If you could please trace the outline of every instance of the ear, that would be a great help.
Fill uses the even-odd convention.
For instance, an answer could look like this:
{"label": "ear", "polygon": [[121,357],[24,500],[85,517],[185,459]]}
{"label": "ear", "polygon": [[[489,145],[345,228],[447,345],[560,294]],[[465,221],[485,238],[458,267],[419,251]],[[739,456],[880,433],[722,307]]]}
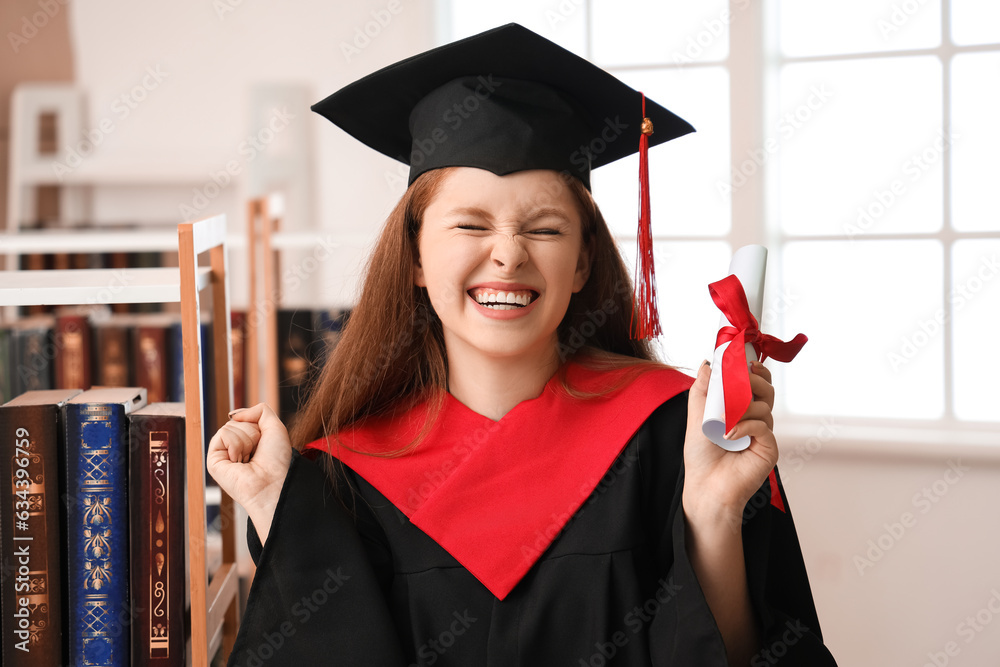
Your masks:
{"label": "ear", "polygon": [[591,267],[591,258],[593,255],[593,242],[586,244],[581,244],[581,249],[574,278],[573,289],[574,293],[579,292],[584,286],[589,278]]}
{"label": "ear", "polygon": [[418,257],[415,257],[413,261],[413,265],[414,285],[421,287],[426,287],[426,281],[423,270]]}

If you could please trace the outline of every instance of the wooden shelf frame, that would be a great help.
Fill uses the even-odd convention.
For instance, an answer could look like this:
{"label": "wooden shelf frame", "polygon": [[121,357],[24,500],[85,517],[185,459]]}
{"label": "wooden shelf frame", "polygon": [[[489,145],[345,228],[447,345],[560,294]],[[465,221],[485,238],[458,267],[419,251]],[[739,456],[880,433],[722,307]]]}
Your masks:
{"label": "wooden shelf frame", "polygon": [[[248,315],[246,321],[245,346],[246,367],[245,373],[249,404],[263,400],[277,415],[281,409],[278,387],[279,375],[277,351],[277,311],[280,306],[280,292],[277,279],[278,262],[272,239],[280,224],[284,212],[283,199],[279,193],[267,196],[253,199],[248,202],[247,216],[247,237],[246,244],[249,284]],[[263,338],[264,359],[263,378],[260,363],[261,338]],[[262,281],[261,292],[258,294],[258,286]]]}
{"label": "wooden shelf frame", "polygon": [[[225,217],[220,215],[178,225],[178,242],[186,415],[187,469],[187,486],[189,497],[204,498],[206,469],[204,433],[202,418],[206,398],[202,396],[201,311],[199,280],[199,255],[208,251],[212,305],[215,392],[213,433],[221,427],[233,407],[233,389],[229,282],[227,262]],[[209,581],[207,572],[205,548],[206,518],[203,503],[188,503],[188,532],[192,537],[189,551],[192,665],[206,665],[221,645],[223,659],[227,660],[235,641],[239,620],[239,579],[236,561],[234,501],[223,490],[220,503],[223,548],[222,563]],[[219,391],[220,379],[224,380],[225,391]]]}
{"label": "wooden shelf frame", "polygon": [[[233,403],[232,370],[225,216],[220,215],[178,225],[179,268],[149,269],[83,269],[64,271],[0,271],[0,306],[33,305],[71,305],[97,303],[176,302],[181,303],[185,397],[186,467],[189,542],[191,664],[204,667],[221,647],[221,657],[226,660],[234,644],[239,622],[239,583],[236,561],[234,501],[222,491],[220,503],[223,551],[222,563],[209,581],[206,559],[205,477],[206,473],[204,432],[202,422],[205,399],[202,393],[201,291],[211,290],[212,303],[215,392],[215,432],[227,418]],[[123,273],[135,276],[135,283],[128,282],[117,289]],[[209,252],[209,266],[199,266],[199,254]],[[228,391],[217,389],[224,384]]]}

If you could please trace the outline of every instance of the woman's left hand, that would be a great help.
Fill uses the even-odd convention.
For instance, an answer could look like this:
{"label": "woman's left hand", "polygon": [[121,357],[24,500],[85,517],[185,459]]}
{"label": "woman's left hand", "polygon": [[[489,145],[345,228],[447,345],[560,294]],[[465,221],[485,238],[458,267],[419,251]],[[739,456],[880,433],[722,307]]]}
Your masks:
{"label": "woman's left hand", "polygon": [[778,449],[773,430],[772,410],[775,390],[771,384],[771,373],[762,363],[754,361],[751,366],[750,383],[753,399],[745,414],[728,435],[730,440],[750,435],[750,446],[743,451],[729,452],[711,442],[702,432],[702,423],[711,368],[707,363],[703,364],[689,394],[688,417],[684,451],[685,476],[683,494],[683,506],[687,514],[712,520],[723,520],[734,526],[742,526],[742,513],[746,504],[763,483],[778,460]]}

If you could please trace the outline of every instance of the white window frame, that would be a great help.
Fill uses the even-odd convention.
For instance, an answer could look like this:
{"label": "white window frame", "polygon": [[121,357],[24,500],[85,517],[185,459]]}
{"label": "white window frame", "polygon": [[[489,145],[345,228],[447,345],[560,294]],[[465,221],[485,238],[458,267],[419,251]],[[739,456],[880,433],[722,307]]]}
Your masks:
{"label": "white window frame", "polygon": [[[730,0],[730,41],[728,57],[719,61],[683,63],[685,68],[724,67],[729,71],[731,165],[737,165],[766,143],[766,119],[772,117],[779,98],[777,81],[780,68],[786,64],[929,55],[941,59],[943,76],[943,126],[950,126],[950,66],[953,56],[964,52],[1000,51],[1000,45],[957,46],[950,42],[950,0],[941,0],[941,46],[930,48],[825,56],[789,57],[779,54],[777,29],[779,8],[777,0]],[[944,327],[944,372],[945,406],[943,418],[929,421],[795,414],[776,406],[776,432],[780,440],[800,449],[835,441],[837,446],[826,450],[848,455],[886,455],[912,457],[964,456],[1000,462],[1000,423],[960,421],[954,417],[952,339],[950,327]],[[772,270],[776,267],[785,244],[800,241],[844,241],[841,235],[799,235],[786,233],[772,221],[774,207],[769,199],[769,169],[764,168],[731,193],[731,225],[727,235],[653,235],[656,242],[724,241],[734,249],[750,244],[763,244],[770,249]],[[858,242],[882,240],[935,240],[941,242],[944,255],[943,295],[951,291],[951,246],[960,239],[1000,239],[1000,232],[957,232],[950,227],[951,153],[943,153],[944,224],[939,232],[896,234],[866,233]],[[435,35],[438,44],[450,37],[450,0],[436,0]],[[591,60],[592,13],[589,0],[572,0],[585,15],[585,55]],[[632,64],[605,68],[610,72],[678,66],[668,62]],[[769,291],[781,280],[777,270],[771,271]],[[836,372],[853,372],[848,362]],[[617,237],[624,242],[634,242],[634,238]],[[949,298],[941,299],[950,310]]]}

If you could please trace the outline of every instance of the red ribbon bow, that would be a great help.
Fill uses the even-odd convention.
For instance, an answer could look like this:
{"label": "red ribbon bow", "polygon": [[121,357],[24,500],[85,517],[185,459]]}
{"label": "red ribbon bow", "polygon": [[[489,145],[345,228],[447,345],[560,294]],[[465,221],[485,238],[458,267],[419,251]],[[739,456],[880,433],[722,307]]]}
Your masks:
{"label": "red ribbon bow", "polygon": [[[727,432],[735,426],[746,411],[753,398],[746,361],[745,344],[750,342],[761,362],[770,357],[782,362],[789,362],[797,355],[808,339],[804,334],[798,334],[790,341],[786,342],[760,331],[758,322],[751,312],[743,286],[735,275],[730,275],[725,278],[709,285],[709,291],[716,305],[731,324],[720,329],[717,335],[716,348],[730,342],[722,357],[722,374],[726,419],[725,427]],[[770,472],[771,501],[779,510],[785,510],[778,486],[775,471]]]}

